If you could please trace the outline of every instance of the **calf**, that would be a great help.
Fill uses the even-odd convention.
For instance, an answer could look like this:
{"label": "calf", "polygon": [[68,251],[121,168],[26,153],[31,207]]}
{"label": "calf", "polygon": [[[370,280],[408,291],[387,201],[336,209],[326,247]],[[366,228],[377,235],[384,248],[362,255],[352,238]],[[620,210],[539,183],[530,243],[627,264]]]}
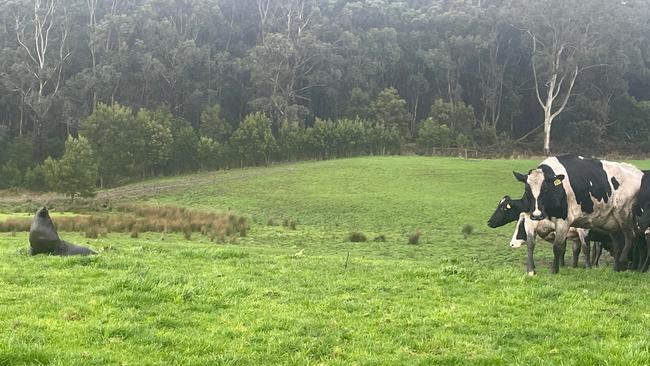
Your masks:
{"label": "calf", "polygon": [[[520,247],[523,243],[527,243],[528,250],[527,261],[528,275],[535,275],[535,268],[533,255],[535,243],[533,237],[538,236],[549,242],[555,242],[555,235],[553,222],[547,219],[543,220],[535,221],[530,218],[530,214],[526,213],[521,213],[514,233],[510,243],[511,247],[516,248]],[[591,261],[590,250],[587,238],[589,230],[577,228],[570,228],[567,234],[566,239],[574,242],[573,251],[573,268],[577,267],[578,260],[581,246],[585,259],[585,268],[591,268]]]}
{"label": "calf", "polygon": [[[507,195],[502,198],[488,221],[488,226],[492,228],[496,228],[518,220],[520,219],[520,214],[524,211],[527,205],[523,198],[521,199],[512,199]],[[571,228],[569,234],[570,238],[573,242],[573,267],[577,267],[578,258],[581,250],[581,248],[587,248],[586,254],[588,252],[589,246],[587,241],[581,241],[580,236],[575,228]],[[560,265],[564,267],[564,254],[560,260]],[[545,240],[551,237],[549,233],[545,233]],[[585,261],[588,268],[590,267],[590,261]],[[551,224],[550,222],[544,224],[547,226]],[[517,247],[522,244],[520,243]]]}
{"label": "calf", "polygon": [[[639,191],[643,174],[640,170],[629,164],[590,159],[572,155],[565,155],[546,158],[538,167],[525,174],[513,172],[517,180],[525,183],[525,198],[530,204],[526,211],[535,222],[547,218],[551,220],[555,235],[553,245],[554,258],[551,268],[552,273],[558,273],[560,260],[564,252],[566,237],[571,226],[586,229],[596,228],[615,236],[620,251],[616,250],[614,270],[626,270],[628,263],[627,258],[634,241],[634,219],[632,209]],[[529,247],[534,244],[534,237],[528,236]],[[529,264],[528,273],[534,270]]]}

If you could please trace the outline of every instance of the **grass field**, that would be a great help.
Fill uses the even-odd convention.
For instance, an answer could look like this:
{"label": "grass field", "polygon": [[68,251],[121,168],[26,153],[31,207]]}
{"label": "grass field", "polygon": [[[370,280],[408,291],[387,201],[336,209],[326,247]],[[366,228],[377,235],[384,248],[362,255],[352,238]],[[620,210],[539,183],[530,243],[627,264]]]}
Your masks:
{"label": "grass field", "polygon": [[[108,365],[186,364],[190,365],[333,364],[422,364],[601,364],[644,365],[650,363],[650,274],[614,273],[608,264],[591,270],[562,268],[559,275],[549,275],[550,244],[538,245],[538,277],[524,276],[525,249],[511,250],[508,245],[514,226],[491,230],[484,224],[503,194],[520,197],[524,187],[512,177],[511,170],[527,171],[539,161],[491,161],[414,157],[387,157],[310,162],[161,179],[109,190],[101,195],[220,211],[230,210],[247,216],[253,221],[248,235],[231,244],[216,244],[197,234],[189,242],[180,236],[144,233],[134,240],[126,234],[109,234],[107,238],[87,239],[76,233],[61,233],[63,239],[93,247],[101,253],[97,257],[67,258],[27,255],[27,233],[0,234],[0,364]],[[345,239],[351,231],[363,232],[371,241],[353,244]],[[270,218],[279,224],[285,219],[298,220],[296,231],[281,225],[267,225]],[[418,229],[423,233],[419,245],[407,245],[407,237]],[[464,225],[472,225],[475,231],[466,239],[461,232]],[[386,236],[386,242],[372,242],[379,234]],[[650,162],[636,162],[640,168],[650,168]]]}

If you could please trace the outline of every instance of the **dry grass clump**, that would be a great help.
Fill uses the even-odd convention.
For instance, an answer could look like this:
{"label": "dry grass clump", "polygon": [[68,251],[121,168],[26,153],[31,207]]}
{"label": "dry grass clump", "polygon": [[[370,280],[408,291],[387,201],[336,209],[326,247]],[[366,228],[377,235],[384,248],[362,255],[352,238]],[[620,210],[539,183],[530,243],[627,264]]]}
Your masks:
{"label": "dry grass clump", "polygon": [[375,242],[386,242],[386,236],[383,234],[381,234],[379,235],[372,240]]}
{"label": "dry grass clump", "polygon": [[350,232],[348,236],[348,240],[351,242],[365,242],[367,241],[367,237],[363,233],[359,232]]}
{"label": "dry grass clump", "polygon": [[473,225],[469,224],[466,224],[462,229],[462,233],[465,239],[466,238],[467,238],[473,233],[474,229]]}
{"label": "dry grass clump", "polygon": [[[249,224],[246,218],[232,213],[214,213],[188,209],[182,207],[168,206],[122,205],[117,207],[118,214],[101,213],[85,215],[57,217],[53,220],[58,231],[83,232],[87,238],[96,238],[100,236],[105,236],[110,232],[116,232],[131,233],[131,237],[137,238],[141,232],[182,233],[187,240],[191,239],[192,232],[199,232],[204,235],[210,236],[212,240],[217,239],[223,242],[226,238],[245,237],[249,228]],[[28,232],[32,218],[0,220],[0,232]]]}
{"label": "dry grass clump", "polygon": [[296,230],[298,224],[297,220],[291,219],[284,219],[283,222],[283,226],[284,226],[292,230]]}
{"label": "dry grass clump", "polygon": [[420,230],[418,228],[418,230],[410,235],[409,234],[408,243],[411,244],[415,245],[419,243],[419,240],[422,234]]}
{"label": "dry grass clump", "polygon": [[31,218],[21,218],[19,219],[8,219],[4,221],[0,221],[0,232],[24,232],[28,231],[31,224]]}

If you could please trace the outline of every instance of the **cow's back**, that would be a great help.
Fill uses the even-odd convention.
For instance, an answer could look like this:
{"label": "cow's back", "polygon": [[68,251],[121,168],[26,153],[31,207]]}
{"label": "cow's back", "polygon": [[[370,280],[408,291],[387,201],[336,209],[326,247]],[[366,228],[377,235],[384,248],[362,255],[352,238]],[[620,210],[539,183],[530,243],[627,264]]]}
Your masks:
{"label": "cow's back", "polygon": [[545,159],[539,166],[545,165],[551,168],[556,175],[561,174],[566,176],[562,182],[567,198],[567,219],[573,226],[587,228],[600,228],[607,231],[618,231],[622,226],[630,225],[632,218],[632,207],[636,201],[639,191],[643,174],[639,169],[629,164],[584,158],[572,155],[565,155]]}

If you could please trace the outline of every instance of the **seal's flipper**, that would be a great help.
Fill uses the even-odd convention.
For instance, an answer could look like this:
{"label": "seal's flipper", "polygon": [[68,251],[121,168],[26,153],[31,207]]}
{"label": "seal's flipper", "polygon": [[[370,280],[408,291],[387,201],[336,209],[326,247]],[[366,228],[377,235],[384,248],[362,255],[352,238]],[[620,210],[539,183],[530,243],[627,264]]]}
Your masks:
{"label": "seal's flipper", "polygon": [[61,255],[67,256],[76,255],[94,255],[98,253],[86,247],[78,245],[61,240],[62,250]]}

